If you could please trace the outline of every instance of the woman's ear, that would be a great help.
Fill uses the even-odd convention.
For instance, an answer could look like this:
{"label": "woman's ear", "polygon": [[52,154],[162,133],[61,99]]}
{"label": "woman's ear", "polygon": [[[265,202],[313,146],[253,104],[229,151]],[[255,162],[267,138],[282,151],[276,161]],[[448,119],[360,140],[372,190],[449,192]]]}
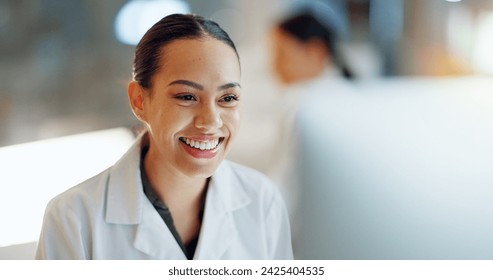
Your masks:
{"label": "woman's ear", "polygon": [[305,43],[306,50],[307,54],[305,58],[307,62],[313,69],[315,75],[319,75],[323,70],[326,67],[327,63],[332,63],[332,57],[327,47],[322,40],[318,39],[311,39]]}
{"label": "woman's ear", "polygon": [[145,95],[144,89],[140,86],[138,82],[134,81],[132,81],[128,84],[127,91],[128,97],[130,105],[134,115],[141,121],[145,122],[144,105],[144,93]]}
{"label": "woman's ear", "polygon": [[331,55],[327,47],[322,40],[318,39],[310,39],[306,44],[306,46],[311,55],[319,61],[326,61],[331,59]]}

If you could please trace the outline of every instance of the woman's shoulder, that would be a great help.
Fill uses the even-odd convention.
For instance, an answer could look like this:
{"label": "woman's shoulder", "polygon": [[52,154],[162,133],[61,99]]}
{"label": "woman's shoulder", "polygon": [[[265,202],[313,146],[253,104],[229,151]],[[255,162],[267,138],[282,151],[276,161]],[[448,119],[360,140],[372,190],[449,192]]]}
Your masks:
{"label": "woman's shoulder", "polygon": [[52,209],[58,209],[62,210],[71,208],[72,209],[82,207],[86,208],[89,207],[94,208],[103,201],[104,197],[107,179],[109,170],[106,170],[70,188],[54,197],[48,204],[47,210]]}
{"label": "woman's shoulder", "polygon": [[277,186],[264,174],[257,170],[247,166],[234,162],[227,160],[225,160],[222,165],[228,169],[233,181],[238,183],[247,193],[251,194],[255,194],[259,196],[268,197],[278,196],[279,191]]}
{"label": "woman's shoulder", "polygon": [[272,181],[264,174],[257,170],[253,168],[246,166],[245,165],[228,160],[224,160],[223,165],[224,165],[228,166],[231,171],[235,174],[236,177],[242,181],[246,181],[250,183],[263,184],[268,184],[273,185]]}

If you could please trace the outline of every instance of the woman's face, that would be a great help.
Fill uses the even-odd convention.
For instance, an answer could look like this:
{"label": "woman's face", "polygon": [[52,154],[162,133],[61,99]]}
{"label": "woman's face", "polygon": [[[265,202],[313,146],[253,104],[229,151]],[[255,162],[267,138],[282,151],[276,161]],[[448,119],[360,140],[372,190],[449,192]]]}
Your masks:
{"label": "woman's face", "polygon": [[223,42],[209,37],[198,39],[187,39],[177,40],[163,47],[159,71],[152,77],[152,86],[143,96],[143,105],[141,118],[147,125],[150,135],[150,153],[168,168],[191,177],[204,178],[211,176],[223,159],[238,131],[240,119],[240,105],[239,101],[241,97],[239,61],[234,50]]}
{"label": "woman's face", "polygon": [[285,32],[278,28],[275,28],[272,33],[272,40],[271,45],[273,69],[282,84],[290,84],[296,82],[301,75],[303,68],[307,66],[304,60],[305,49],[303,44]]}
{"label": "woman's face", "polygon": [[272,33],[272,39],[271,44],[273,69],[280,82],[287,85],[299,82],[303,80],[315,78],[323,71],[329,58],[327,49],[322,41],[316,39],[305,42],[301,42],[291,35],[279,28],[275,28]]}

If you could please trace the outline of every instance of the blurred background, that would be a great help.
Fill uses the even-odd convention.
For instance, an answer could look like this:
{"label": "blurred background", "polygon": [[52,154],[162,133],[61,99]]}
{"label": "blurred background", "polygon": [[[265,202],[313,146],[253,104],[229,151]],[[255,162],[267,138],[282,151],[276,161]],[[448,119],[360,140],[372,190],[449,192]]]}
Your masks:
{"label": "blurred background", "polygon": [[[0,142],[3,146],[64,135],[120,126],[131,126],[136,123],[128,108],[126,98],[126,84],[130,78],[134,47],[117,31],[129,21],[142,21],[122,32],[137,32],[135,25],[144,24],[149,15],[139,11],[139,17],[124,18],[118,26],[117,19],[125,6],[133,2],[160,2],[114,0],[110,1],[74,0],[67,1],[45,0],[0,0]],[[441,0],[396,0],[392,1],[374,0],[325,0],[344,16],[348,59],[355,73],[362,78],[383,78],[393,76],[455,76],[493,73],[493,57],[489,54],[493,46],[493,2],[485,0],[467,0],[456,2]],[[285,0],[262,1],[202,0],[184,0],[190,11],[218,21],[230,34],[238,46],[247,76],[257,72],[251,68],[266,68],[261,74],[268,75],[265,50],[267,31],[293,1]],[[250,95],[267,95],[271,92],[251,92]],[[270,78],[260,77],[267,82]]]}
{"label": "blurred background", "polygon": [[[264,172],[278,183],[282,182],[273,170],[276,154],[272,152],[279,143],[279,121],[285,108],[285,87],[278,82],[272,72],[269,44],[272,26],[300,1],[288,0],[114,0],[110,1],[88,0],[0,0],[0,158],[4,181],[0,183],[3,211],[14,208],[18,216],[1,218],[15,224],[18,219],[33,220],[25,236],[20,236],[14,226],[0,230],[0,247],[36,240],[45,203],[52,196],[113,163],[133,140],[131,132],[138,124],[128,105],[125,87],[130,80],[135,45],[148,26],[170,12],[192,12],[217,21],[229,33],[236,44],[241,58],[244,94],[244,118],[240,135],[229,157]],[[443,0],[312,0],[328,5],[341,19],[342,55],[354,74],[361,94],[385,91],[389,96],[406,95],[438,89],[439,93],[482,91],[468,109],[477,112],[475,105],[482,108],[473,121],[486,120],[478,129],[491,131],[491,95],[487,96],[492,84],[490,76],[493,72],[493,2],[488,0],[447,1]],[[100,165],[66,181],[53,183],[53,171],[68,169],[83,169],[92,164],[91,156],[99,156]],[[24,185],[34,185],[40,190],[27,201],[39,201],[34,213],[12,201],[12,197],[26,196]],[[65,150],[57,148],[56,139],[71,141],[70,135],[95,135],[95,143],[72,145]],[[28,143],[38,143],[45,154],[11,152]],[[355,254],[330,256],[334,258],[371,258],[375,255]],[[51,170],[31,176],[24,176],[43,166]],[[397,108],[381,119],[392,119],[401,112]],[[376,257],[408,256],[423,257],[423,255],[401,255],[383,254]],[[64,158],[54,153],[58,150],[73,157]],[[322,258],[329,256],[307,254],[301,257]],[[409,104],[428,104],[430,109],[435,103],[420,103],[420,99]],[[484,157],[491,158],[491,149],[484,150]],[[476,136],[489,141],[491,134]],[[491,186],[491,176],[481,173]],[[485,213],[492,214],[489,207]]]}

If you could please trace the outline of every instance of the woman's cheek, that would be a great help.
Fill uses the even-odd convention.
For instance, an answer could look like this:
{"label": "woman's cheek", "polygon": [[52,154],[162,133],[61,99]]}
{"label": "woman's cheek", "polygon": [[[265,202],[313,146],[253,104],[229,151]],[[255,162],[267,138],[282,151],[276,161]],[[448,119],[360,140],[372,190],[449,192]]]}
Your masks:
{"label": "woman's cheek", "polygon": [[233,138],[235,137],[239,129],[241,120],[241,112],[240,108],[235,108],[228,112],[225,116],[225,118],[224,123],[228,125],[228,129],[230,132],[230,137]]}

